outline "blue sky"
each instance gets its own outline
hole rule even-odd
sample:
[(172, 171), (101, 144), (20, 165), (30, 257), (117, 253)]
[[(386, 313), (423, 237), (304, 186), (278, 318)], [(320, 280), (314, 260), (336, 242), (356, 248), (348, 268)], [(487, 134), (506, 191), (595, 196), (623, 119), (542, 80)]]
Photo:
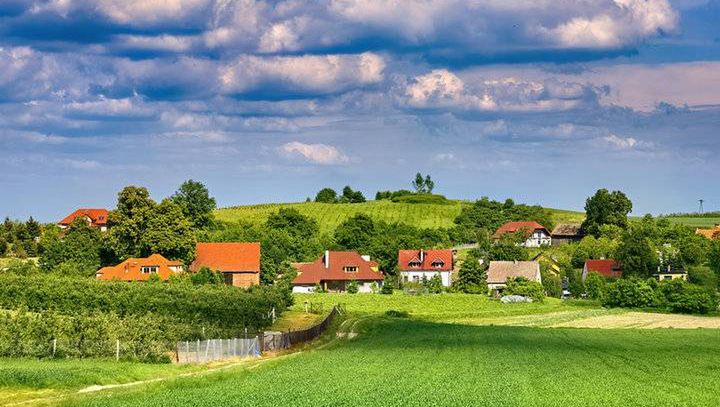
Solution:
[(407, 188), (415, 172), (431, 173), (438, 191), (454, 198), (474, 199), (483, 196), (581, 210), (586, 197), (601, 187), (624, 190), (635, 203), (635, 214), (696, 210), (699, 197), (705, 199), (705, 208), (720, 210), (720, 23), (720, 0), (568, 0), (322, 0), (318, 1), (186, 0), (3, 0), (0, 7), (0, 216), (55, 221), (76, 207), (113, 207), (118, 190), (129, 184), (147, 186), (157, 200), (172, 193), (183, 180), (191, 178), (205, 182), (221, 206), (303, 200), (325, 186), (340, 188), (348, 184), (372, 197), (377, 190)]

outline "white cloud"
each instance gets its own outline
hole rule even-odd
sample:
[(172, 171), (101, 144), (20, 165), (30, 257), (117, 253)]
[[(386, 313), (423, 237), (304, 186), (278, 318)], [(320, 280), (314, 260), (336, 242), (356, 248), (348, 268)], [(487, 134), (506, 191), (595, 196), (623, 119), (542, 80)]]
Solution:
[(632, 137), (621, 137), (614, 134), (609, 135), (601, 138), (601, 141), (606, 145), (618, 150), (625, 150), (646, 149), (651, 148), (654, 144), (647, 142), (638, 140)]
[(275, 86), (291, 90), (324, 93), (332, 93), (382, 82), (385, 63), (381, 56), (371, 53), (364, 53), (359, 55), (332, 55), (320, 56), (310, 55), (295, 57), (260, 57), (249, 55), (242, 55), (232, 63), (226, 65), (220, 69), (220, 81), (223, 91), (230, 93), (243, 93), (251, 91), (263, 86)]
[(285, 155), (292, 156), (299, 156), (310, 162), (325, 165), (341, 164), (349, 162), (349, 157), (348, 157), (335, 147), (327, 144), (307, 144), (295, 141), (282, 145), (280, 149)]
[(101, 0), (87, 2), (93, 5), (96, 9), (116, 22), (131, 25), (138, 25), (161, 22), (169, 20), (180, 20), (189, 17), (204, 7), (208, 6), (211, 0)]

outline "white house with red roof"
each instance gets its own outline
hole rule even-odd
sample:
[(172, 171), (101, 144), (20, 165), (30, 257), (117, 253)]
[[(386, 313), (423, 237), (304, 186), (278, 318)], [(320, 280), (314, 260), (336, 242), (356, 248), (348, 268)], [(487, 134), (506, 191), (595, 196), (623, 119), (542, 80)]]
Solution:
[(98, 227), (103, 232), (107, 230), (107, 223), (108, 211), (107, 209), (89, 208), (82, 208), (75, 211), (61, 220), (58, 224), (62, 230), (70, 226), (75, 219), (80, 218), (86, 219), (89, 225), (93, 227)]
[(432, 250), (399, 250), (398, 257), (398, 270), (404, 282), (420, 282), (424, 280), (428, 280), (436, 276), (441, 278), (443, 286), (448, 287), (452, 284), (453, 258), (453, 254), (451, 249)]
[(551, 244), (551, 235), (547, 228), (534, 221), (516, 221), (506, 223), (499, 228), (497, 230), (493, 236), (494, 239), (498, 240), (509, 234), (522, 233), (525, 239), (521, 246), (530, 247), (539, 247), (549, 245)]
[(304, 263), (294, 263), (293, 265), (297, 270), (298, 274), (292, 283), (294, 293), (313, 293), (318, 285), (325, 291), (336, 292), (344, 292), (351, 281), (357, 281), (359, 292), (372, 292), (373, 283), (380, 287), (383, 281), (383, 274), (379, 270), (378, 263), (370, 260), (369, 256), (363, 256), (353, 251), (325, 251), (324, 255), (314, 262)]

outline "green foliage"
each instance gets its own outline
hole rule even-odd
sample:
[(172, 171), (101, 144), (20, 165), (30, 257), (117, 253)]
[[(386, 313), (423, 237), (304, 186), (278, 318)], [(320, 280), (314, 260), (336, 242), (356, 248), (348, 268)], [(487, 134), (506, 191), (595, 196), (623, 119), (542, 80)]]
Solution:
[(720, 277), (720, 239), (714, 240), (710, 243), (710, 247), (708, 253), (708, 263), (710, 267), (715, 273), (716, 275)]
[(586, 290), (585, 284), (582, 280), (582, 272), (579, 270), (570, 268), (565, 270), (565, 274), (568, 280), (568, 290), (574, 298), (581, 298)]
[(520, 261), (524, 261), (528, 259), (528, 253), (526, 248), (518, 244), (518, 240), (517, 237), (511, 236), (507, 236), (493, 244), (490, 248), (488, 255), (489, 260), (496, 261), (511, 261), (515, 260)]
[(390, 295), (392, 295), (394, 291), (395, 283), (396, 283), (394, 279), (390, 276), (386, 275), (384, 275), (383, 284), (380, 291), (381, 294)]
[(479, 256), (474, 252), (470, 252), (462, 263), (459, 270), (457, 279), (454, 283), (455, 289), (461, 292), (472, 294), (486, 294), (488, 290), (486, 279), (486, 273), (479, 261)]
[(560, 298), (562, 295), (562, 283), (560, 277), (550, 272), (541, 269), (541, 275), (542, 285), (547, 296), (556, 298)]
[(373, 237), (375, 230), (375, 226), (373, 221), (369, 216), (362, 214), (358, 214), (340, 224), (336, 230), (334, 235), (336, 243), (345, 250), (356, 250), (363, 251), (369, 248), (371, 238)]
[(599, 236), (600, 228), (603, 225), (614, 225), (624, 229), (628, 223), (627, 215), (632, 211), (632, 203), (623, 192), (619, 191), (610, 192), (606, 189), (601, 189), (596, 192), (594, 196), (587, 199), (585, 207), (586, 218), (581, 227), (588, 233), (595, 236)]
[(429, 293), (436, 294), (442, 293), (443, 289), (442, 280), (439, 274), (435, 274), (429, 279), (424, 279), (423, 284)]
[(578, 268), (582, 268), (587, 259), (614, 259), (616, 255), (619, 243), (617, 240), (610, 239), (606, 237), (601, 237), (597, 238), (591, 235), (583, 238), (580, 242), (575, 245), (570, 245), (575, 249), (572, 255), (571, 262), (573, 267)]
[(205, 228), (212, 224), (214, 217), (213, 211), (216, 209), (216, 202), (214, 198), (210, 196), (208, 189), (200, 182), (194, 181), (191, 179), (184, 182), (170, 199), (182, 208), (183, 213), (192, 223), (195, 228)]
[(539, 301), (543, 301), (545, 297), (543, 284), (533, 281), (531, 281), (523, 277), (515, 277), (507, 280), (506, 286), (503, 291), (503, 295), (519, 295), (529, 297)]
[(140, 241), (141, 256), (148, 256), (154, 253), (158, 253), (170, 259), (181, 260), (187, 264), (191, 263), (195, 256), (195, 249), (196, 239), (192, 224), (184, 215), (182, 208), (169, 199), (165, 199), (158, 205), (154, 209), (151, 216), (147, 221), (147, 225)]
[(354, 279), (352, 279), (347, 285), (346, 289), (347, 293), (351, 294), (355, 294), (358, 293), (358, 282)]
[(192, 284), (197, 285), (214, 285), (219, 286), (224, 284), (224, 278), (222, 273), (214, 271), (207, 267), (204, 266), (195, 272), (189, 274), (189, 278)]
[(442, 205), (450, 203), (445, 196), (436, 194), (426, 193), (421, 194), (408, 194), (391, 197), (392, 202), (400, 203), (421, 204), (438, 204)]
[(286, 232), (291, 236), (295, 238), (309, 239), (314, 235), (318, 233), (319, 229), (317, 222), (310, 218), (301, 214), (298, 210), (290, 208), (282, 208), (276, 213), (271, 215), (267, 220), (265, 225), (268, 229), (281, 230)]
[(707, 314), (718, 310), (718, 300), (715, 288), (710, 289), (690, 284), (681, 280), (661, 281), (657, 288), (659, 294), (661, 305), (665, 306), (669, 311), (680, 313)]
[(628, 278), (624, 278), (612, 282), (607, 285), (606, 295), (603, 301), (603, 305), (611, 307), (627, 307), (631, 308), (650, 307), (656, 304), (656, 299), (653, 287), (649, 284), (647, 280)]
[(117, 208), (108, 214), (108, 235), (111, 242), (111, 246), (117, 260), (133, 257), (140, 257), (141, 253), (142, 241), (144, 234), (148, 229), (147, 224), (152, 216), (156, 204), (150, 197), (148, 190), (142, 187), (128, 186), (118, 193), (118, 199)]
[(3, 271), (4, 273), (13, 274), (19, 276), (27, 276), (35, 274), (40, 271), (36, 264), (32, 260), (11, 259), (5, 267)]
[(70, 273), (87, 277), (93, 276), (101, 264), (100, 254), (102, 246), (103, 238), (99, 229), (91, 226), (83, 219), (77, 217), (62, 236), (58, 235), (46, 238), (43, 243), (44, 250), (40, 258), (40, 267), (45, 271), (52, 271), (62, 266), (60, 272), (64, 274)]
[(432, 193), (435, 184), (430, 175), (429, 174), (424, 177), (419, 171), (415, 177), (412, 181), (411, 184), (415, 190), (417, 194)]
[(598, 300), (603, 300), (605, 295), (606, 285), (606, 280), (599, 273), (593, 272), (587, 275), (585, 283), (587, 295), (589, 299)]
[(710, 289), (717, 289), (720, 282), (717, 275), (707, 266), (691, 266), (687, 268), (688, 276), (688, 282)]
[(345, 203), (362, 203), (366, 201), (364, 196), (361, 191), (355, 191), (349, 186), (345, 186), (342, 191), (342, 195), (340, 198), (340, 202)]
[(658, 259), (649, 239), (643, 232), (642, 228), (629, 228), (624, 234), (617, 251), (617, 259), (621, 262), (623, 269), (623, 277), (631, 277), (648, 278), (657, 270), (658, 264)]
[(4, 256), (6, 253), (9, 247), (9, 245), (7, 241), (4, 237), (0, 236), (0, 257)]
[(315, 202), (328, 203), (334, 203), (338, 200), (337, 193), (334, 189), (330, 188), (323, 188), (317, 193), (315, 198)]
[(512, 200), (508, 200), (504, 203), (489, 200), (486, 196), (471, 205), (463, 208), (461, 212), (455, 220), (455, 223), (460, 230), (460, 235), (464, 237), (474, 237), (479, 229), (483, 229), (487, 231), (493, 232), (498, 229), (501, 225), (510, 221), (536, 221), (550, 230), (552, 230), (554, 223), (552, 219), (552, 213), (548, 210), (539, 206), (530, 206), (522, 204), (515, 204)]

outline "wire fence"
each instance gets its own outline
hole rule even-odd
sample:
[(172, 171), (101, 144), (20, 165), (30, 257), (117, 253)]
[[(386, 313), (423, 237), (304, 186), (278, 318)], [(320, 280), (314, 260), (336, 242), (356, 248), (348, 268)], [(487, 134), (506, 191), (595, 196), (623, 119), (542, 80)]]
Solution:
[(179, 363), (202, 363), (233, 358), (244, 357), (259, 357), (261, 349), (259, 337), (253, 337), (249, 338), (215, 339), (177, 342), (176, 361)]

